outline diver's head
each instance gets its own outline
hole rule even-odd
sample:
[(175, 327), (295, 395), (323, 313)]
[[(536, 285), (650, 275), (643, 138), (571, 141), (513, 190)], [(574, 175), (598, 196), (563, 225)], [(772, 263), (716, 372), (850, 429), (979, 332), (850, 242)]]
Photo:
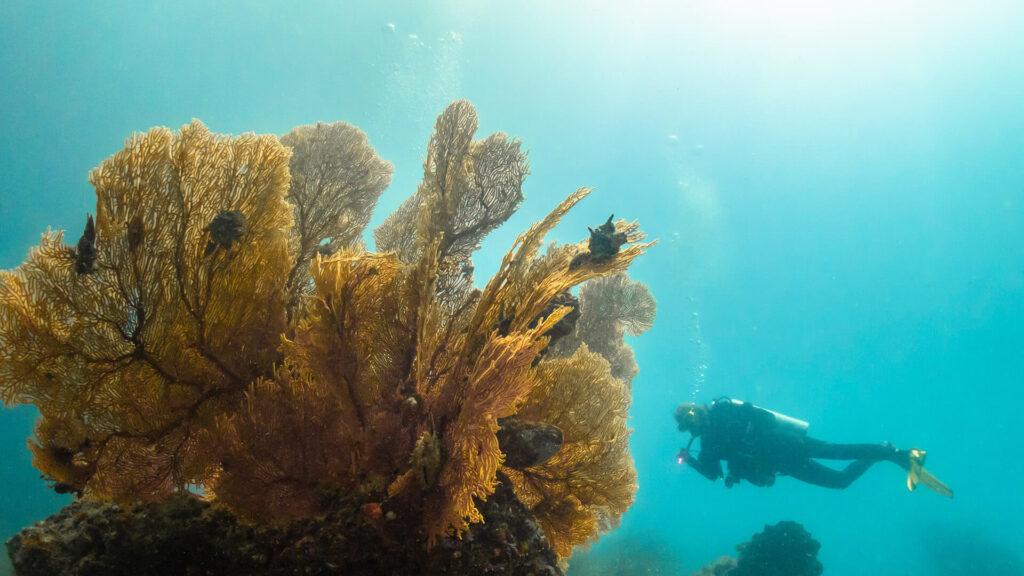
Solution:
[(689, 403), (682, 403), (676, 408), (675, 417), (680, 431), (689, 433), (694, 436), (699, 436), (703, 431), (706, 424), (708, 411), (705, 406)]

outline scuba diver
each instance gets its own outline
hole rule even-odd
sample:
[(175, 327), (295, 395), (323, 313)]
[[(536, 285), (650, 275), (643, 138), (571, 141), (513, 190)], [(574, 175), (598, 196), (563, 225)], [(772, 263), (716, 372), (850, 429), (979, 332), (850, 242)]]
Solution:
[[(920, 483), (945, 496), (952, 497), (952, 490), (923, 468), (926, 452), (918, 449), (900, 450), (888, 443), (874, 444), (833, 444), (809, 437), (806, 422), (744, 402), (727, 398), (720, 398), (707, 405), (683, 403), (674, 412), (680, 431), (691, 433), (690, 443), (678, 453), (678, 462), (690, 466), (712, 481), (723, 477), (722, 460), (728, 463), (728, 474), (724, 475), (725, 485), (729, 488), (743, 479), (757, 486), (772, 486), (778, 474), (786, 475), (810, 484), (836, 489), (845, 489), (877, 462), (888, 461), (898, 465), (907, 471), (907, 488), (912, 491)], [(852, 461), (842, 470), (833, 469), (820, 463), (815, 459)], [(699, 456), (694, 457), (689, 450), (697, 438), (701, 439)]]

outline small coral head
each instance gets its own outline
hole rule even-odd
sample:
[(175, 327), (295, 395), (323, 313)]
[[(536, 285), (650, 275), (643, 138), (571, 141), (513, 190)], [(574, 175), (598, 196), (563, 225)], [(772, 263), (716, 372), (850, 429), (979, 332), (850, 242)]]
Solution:
[(368, 520), (375, 521), (381, 519), (383, 516), (383, 512), (380, 503), (374, 502), (365, 503), (361, 508), (361, 512)]

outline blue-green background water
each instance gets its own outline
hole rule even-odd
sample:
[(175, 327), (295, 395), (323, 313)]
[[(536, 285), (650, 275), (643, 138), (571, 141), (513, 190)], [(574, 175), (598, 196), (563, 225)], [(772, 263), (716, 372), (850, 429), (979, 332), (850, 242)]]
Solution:
[[(297, 124), (343, 119), (362, 127), (396, 174), (373, 219), (376, 224), (415, 188), (433, 119), (451, 99), (467, 97), (479, 108), (482, 134), (500, 129), (523, 139), (533, 166), (522, 211), (489, 239), (476, 262), (489, 275), (517, 232), (581, 184), (598, 189), (555, 233), (558, 240), (575, 240), (610, 213), (639, 220), (660, 243), (634, 266), (633, 276), (647, 283), (660, 303), (656, 327), (634, 342), (640, 365), (630, 420), (641, 491), (621, 526), (574, 566), (614, 574), (606, 563), (628, 556), (635, 567), (655, 556), (664, 574), (688, 573), (769, 524), (786, 518), (802, 522), (821, 543), (826, 575), (1020, 574), (1024, 535), (1024, 439), (1020, 429), (1024, 368), (1024, 7), (1014, 2), (680, 2), (347, 2), (261, 3), (33, 2), (0, 2), (0, 267), (15, 267), (47, 226), (66, 228), (75, 238), (94, 202), (85, 174), (134, 131), (201, 118), (213, 131), (284, 133)], [(837, 441), (890, 441), (929, 448), (931, 468), (958, 491), (955, 501), (904, 490), (900, 470), (881, 465), (843, 493), (780, 480), (773, 489), (723, 488), (674, 463), (683, 438), (674, 428), (671, 409), (682, 400), (706, 401), (725, 393), (811, 420), (814, 435)], [(64, 505), (39, 480), (24, 445), (35, 414), (25, 407), (0, 412), (0, 538)]]

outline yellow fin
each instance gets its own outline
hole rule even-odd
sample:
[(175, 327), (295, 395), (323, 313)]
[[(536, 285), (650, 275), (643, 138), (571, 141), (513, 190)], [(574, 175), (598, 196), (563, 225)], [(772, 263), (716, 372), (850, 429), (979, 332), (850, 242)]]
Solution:
[(953, 497), (953, 492), (949, 487), (934, 476), (923, 467), (919, 467), (917, 474), (917, 479), (924, 485), (940, 495), (951, 498)]
[(921, 463), (923, 459), (924, 455), (923, 451), (914, 450), (911, 455), (909, 469), (906, 482), (908, 490), (913, 491), (919, 482), (933, 491), (943, 496), (953, 498), (953, 491), (946, 485), (925, 469)]

